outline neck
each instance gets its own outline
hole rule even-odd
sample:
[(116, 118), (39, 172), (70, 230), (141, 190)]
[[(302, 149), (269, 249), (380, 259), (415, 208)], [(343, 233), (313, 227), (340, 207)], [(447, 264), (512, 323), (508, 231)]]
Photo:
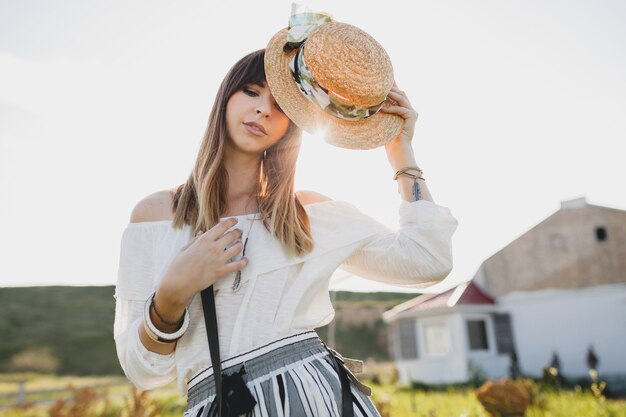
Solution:
[(239, 154), (226, 155), (224, 162), (228, 175), (229, 180), (228, 183), (227, 200), (230, 214), (241, 214), (257, 211), (256, 194), (258, 189), (259, 175), (261, 163), (259, 155)]

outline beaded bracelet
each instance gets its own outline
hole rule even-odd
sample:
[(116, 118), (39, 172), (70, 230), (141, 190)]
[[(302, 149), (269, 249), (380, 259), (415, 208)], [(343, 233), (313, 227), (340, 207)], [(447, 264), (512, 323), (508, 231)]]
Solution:
[(143, 322), (144, 328), (149, 337), (154, 341), (161, 344), (168, 344), (173, 343), (180, 339), (186, 331), (189, 325), (190, 319), (188, 308), (185, 308), (185, 312), (182, 327), (175, 332), (171, 333), (166, 333), (159, 330), (152, 322), (150, 316), (150, 309), (153, 303), (155, 292), (146, 300), (144, 311), (144, 318)]

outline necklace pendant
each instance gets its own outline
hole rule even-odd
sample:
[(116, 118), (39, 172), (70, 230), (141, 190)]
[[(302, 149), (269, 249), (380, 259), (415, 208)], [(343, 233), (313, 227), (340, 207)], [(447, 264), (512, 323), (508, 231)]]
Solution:
[(235, 279), (233, 285), (232, 290), (233, 288), (233, 292), (237, 292), (240, 288), (241, 276), (241, 271), (237, 271)]

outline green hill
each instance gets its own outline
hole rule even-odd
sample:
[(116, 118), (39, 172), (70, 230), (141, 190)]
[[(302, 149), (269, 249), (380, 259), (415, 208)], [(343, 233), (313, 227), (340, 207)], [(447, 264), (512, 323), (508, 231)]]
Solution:
[[(52, 286), (48, 287), (30, 287), (0, 288), (0, 332), (3, 336), (0, 341), (0, 371), (11, 371), (11, 365), (25, 367), (52, 366), (58, 374), (90, 375), (123, 374), (116, 355), (113, 337), (113, 327), (115, 304), (113, 286), (93, 287)], [(383, 311), (416, 296), (416, 294), (396, 293), (365, 293), (337, 292), (335, 300), (336, 315), (335, 322), (335, 335), (338, 351), (349, 357), (364, 359), (370, 357), (380, 360), (389, 360), (386, 326), (380, 316)], [(328, 326), (317, 329), (321, 339), (327, 340)]]

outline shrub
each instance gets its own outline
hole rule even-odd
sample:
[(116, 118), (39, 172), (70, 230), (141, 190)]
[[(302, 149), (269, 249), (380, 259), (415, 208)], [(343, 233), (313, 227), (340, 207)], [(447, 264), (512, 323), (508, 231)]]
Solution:
[[(106, 394), (102, 395), (97, 394), (95, 390), (89, 387), (83, 388), (76, 388), (71, 384), (67, 387), (72, 393), (71, 399), (58, 399), (48, 410), (49, 417), (108, 417), (110, 405)], [(97, 402), (100, 398), (104, 398), (104, 407), (102, 411), (97, 411)]]
[(126, 407), (122, 412), (122, 417), (154, 417), (159, 416), (162, 410), (162, 407), (148, 398), (148, 391), (139, 391), (133, 384), (131, 387), (131, 394), (126, 401)]
[(486, 382), (478, 389), (476, 394), (478, 399), (490, 416), (495, 417), (509, 417), (524, 416), (527, 408), (530, 403), (530, 395), (523, 387), (507, 377), (497, 381), (490, 380)]

